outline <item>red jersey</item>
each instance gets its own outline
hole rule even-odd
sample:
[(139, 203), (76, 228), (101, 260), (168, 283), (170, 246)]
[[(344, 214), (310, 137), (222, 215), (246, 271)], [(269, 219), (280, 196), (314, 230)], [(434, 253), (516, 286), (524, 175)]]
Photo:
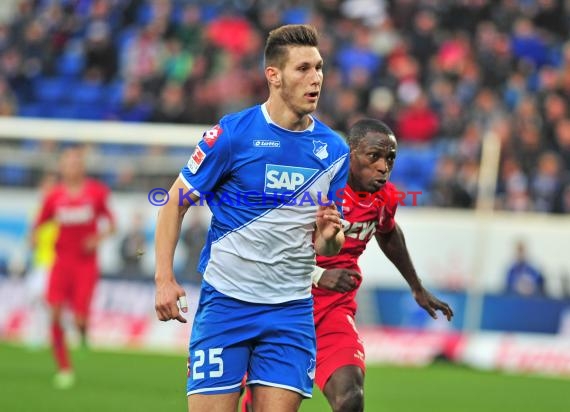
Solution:
[(63, 184), (56, 185), (46, 196), (40, 213), (35, 224), (35, 228), (48, 220), (54, 220), (58, 225), (60, 231), (55, 245), (57, 258), (96, 258), (96, 250), (86, 251), (86, 243), (88, 239), (96, 235), (98, 230), (98, 221), (102, 216), (112, 221), (113, 217), (107, 206), (109, 190), (104, 184), (92, 179), (86, 179), (78, 193), (70, 193)]
[[(369, 240), (377, 233), (387, 233), (393, 230), (395, 226), (395, 215), (399, 199), (396, 187), (388, 181), (378, 192), (372, 194), (356, 193), (347, 185), (344, 190), (343, 212), (345, 221), (344, 225), (345, 242), (338, 255), (328, 257), (324, 256), (317, 256), (317, 266), (327, 269), (344, 268), (361, 272), (357, 261), (364, 251)], [(314, 299), (314, 308), (315, 314), (324, 309), (333, 305), (346, 304), (352, 305), (354, 311), (356, 311), (355, 297), (361, 282), (360, 280), (356, 289), (347, 293), (341, 293), (320, 288), (313, 287), (312, 292)]]

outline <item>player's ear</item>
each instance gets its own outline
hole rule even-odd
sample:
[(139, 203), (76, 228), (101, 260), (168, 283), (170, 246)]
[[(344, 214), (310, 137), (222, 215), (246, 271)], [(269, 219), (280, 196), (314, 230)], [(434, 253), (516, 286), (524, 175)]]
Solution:
[(265, 69), (265, 73), (267, 80), (269, 84), (275, 87), (279, 87), (281, 84), (281, 73), (279, 69), (273, 66), (267, 66)]

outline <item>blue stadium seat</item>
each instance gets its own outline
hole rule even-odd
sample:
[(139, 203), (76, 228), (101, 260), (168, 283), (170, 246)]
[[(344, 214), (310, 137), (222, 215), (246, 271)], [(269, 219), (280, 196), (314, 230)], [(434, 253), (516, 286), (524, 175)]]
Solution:
[(99, 84), (95, 84), (91, 83), (81, 82), (74, 88), (70, 94), (70, 100), (75, 103), (84, 104), (91, 104), (100, 105), (103, 101), (105, 97), (104, 92), (104, 88)]
[(38, 78), (35, 82), (35, 95), (37, 102), (56, 103), (66, 101), (70, 88), (69, 79), (64, 77), (54, 77), (52, 78)]
[(64, 76), (68, 76), (74, 77), (79, 76), (82, 72), (84, 68), (84, 60), (83, 56), (79, 53), (75, 52), (67, 52), (62, 55), (58, 60), (56, 65), (58, 74)]
[(31, 103), (29, 104), (24, 104), (19, 106), (17, 114), (20, 117), (46, 117), (47, 115), (44, 109), (42, 104)]
[(137, 22), (140, 26), (144, 26), (151, 22), (153, 18), (153, 10), (152, 5), (147, 3), (144, 3), (139, 6), (137, 10), (137, 14), (136, 18)]
[(283, 12), (282, 20), (283, 24), (303, 24), (307, 23), (310, 19), (310, 14), (308, 8), (304, 7), (293, 7)]
[(24, 185), (28, 183), (30, 171), (25, 167), (21, 165), (17, 165), (13, 164), (11, 165), (7, 164), (1, 166), (0, 171), (0, 181), (3, 185), (12, 186), (19, 186)]
[(396, 183), (405, 186), (409, 190), (410, 186), (414, 190), (424, 191), (428, 189), (433, 176), (439, 155), (438, 151), (431, 147), (420, 148), (404, 147), (399, 148), (395, 167), (392, 176), (392, 180)]
[(49, 109), (49, 117), (60, 119), (73, 119), (77, 118), (77, 109), (76, 105), (67, 103), (61, 103), (56, 105), (52, 105)]
[(107, 112), (106, 105), (99, 103), (93, 103), (95, 104), (87, 103), (76, 103), (75, 108), (74, 117), (78, 119), (87, 120), (103, 120)]
[(119, 54), (123, 54), (123, 49), (137, 36), (138, 32), (137, 27), (130, 27), (122, 30), (115, 38), (115, 44), (118, 50)]
[(108, 104), (112, 105), (116, 105), (121, 101), (123, 93), (124, 85), (120, 80), (106, 86), (104, 93), (105, 93), (105, 99)]

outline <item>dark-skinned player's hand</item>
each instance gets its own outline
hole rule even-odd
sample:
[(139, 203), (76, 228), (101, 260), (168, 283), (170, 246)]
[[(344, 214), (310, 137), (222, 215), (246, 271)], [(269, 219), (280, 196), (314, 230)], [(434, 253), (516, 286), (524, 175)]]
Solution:
[(351, 291), (355, 289), (361, 279), (361, 275), (356, 271), (348, 269), (329, 269), (324, 271), (318, 282), (318, 286), (321, 288), (335, 291), (343, 293)]
[(454, 314), (450, 306), (446, 303), (438, 299), (434, 296), (425, 288), (421, 287), (421, 288), (412, 291), (413, 296), (419, 306), (423, 308), (433, 319), (438, 319), (437, 310), (441, 311), (446, 317), (450, 322)]

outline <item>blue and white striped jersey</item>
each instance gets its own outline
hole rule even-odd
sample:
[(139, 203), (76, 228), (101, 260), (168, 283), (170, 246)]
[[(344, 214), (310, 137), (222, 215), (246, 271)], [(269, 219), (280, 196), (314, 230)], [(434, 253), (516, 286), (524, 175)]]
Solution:
[(206, 281), (223, 294), (246, 302), (278, 303), (311, 297), (311, 273), (316, 262), (312, 238), (317, 208), (327, 198), (340, 208), (342, 191), (348, 175), (348, 146), (340, 136), (315, 118), (308, 129), (301, 131), (289, 131), (278, 126), (271, 121), (264, 105), (258, 105), (240, 112), (223, 117), (218, 125), (206, 132), (180, 174), (189, 190), (200, 195), (200, 202), (206, 200), (213, 216), (198, 268)]

